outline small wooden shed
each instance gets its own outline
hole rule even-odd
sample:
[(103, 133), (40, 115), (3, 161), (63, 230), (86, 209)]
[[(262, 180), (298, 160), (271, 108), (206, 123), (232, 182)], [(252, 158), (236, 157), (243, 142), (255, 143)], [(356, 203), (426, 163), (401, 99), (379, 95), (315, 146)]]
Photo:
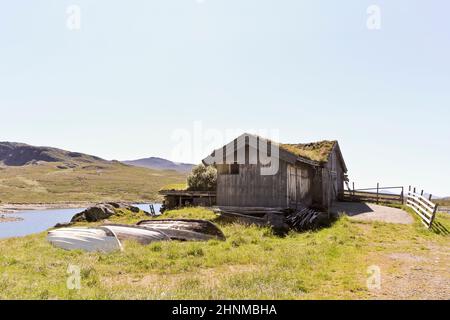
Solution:
[[(243, 134), (223, 147), (216, 150), (209, 156), (203, 160), (204, 165), (215, 165), (218, 171), (216, 199), (218, 206), (289, 208), (295, 208), (301, 205), (315, 208), (326, 211), (331, 205), (344, 192), (344, 183), (347, 179), (347, 168), (337, 141), (325, 141), (303, 144), (280, 144), (261, 137), (250, 134)], [(261, 174), (270, 167), (278, 169), (271, 174)]]

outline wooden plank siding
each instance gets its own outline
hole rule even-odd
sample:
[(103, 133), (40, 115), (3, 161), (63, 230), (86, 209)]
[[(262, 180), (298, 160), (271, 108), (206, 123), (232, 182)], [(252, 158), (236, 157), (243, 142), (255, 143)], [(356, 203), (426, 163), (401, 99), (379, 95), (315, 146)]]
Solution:
[(317, 169), (313, 181), (314, 188), (313, 193), (313, 203), (315, 207), (329, 208), (331, 206), (332, 202), (338, 200), (339, 196), (343, 193), (344, 189), (345, 170), (338, 158), (338, 152), (335, 148), (330, 155), (329, 160), (322, 168)]
[(218, 174), (217, 181), (217, 204), (221, 206), (245, 206), (250, 207), (254, 206), (263, 207), (286, 207), (287, 189), (287, 163), (280, 161), (280, 166), (276, 175), (261, 175), (260, 170), (260, 165), (249, 164), (239, 165), (239, 174)]
[(312, 204), (312, 190), (311, 188), (314, 175), (314, 171), (310, 166), (303, 164), (299, 163), (295, 165), (288, 165), (287, 167), (288, 175), (287, 173), (288, 181), (287, 185), (288, 193), (287, 206), (292, 208), (296, 208), (300, 204), (308, 206)]
[(296, 207), (297, 202), (307, 206), (312, 205), (313, 197), (312, 187), (314, 175), (314, 169), (305, 164), (301, 164), (291, 165), (284, 161), (280, 160), (278, 174), (265, 176), (260, 174), (260, 165), (239, 165), (239, 174), (219, 174), (217, 186), (217, 204), (223, 206), (243, 206), (250, 207), (254, 206), (263, 207)]

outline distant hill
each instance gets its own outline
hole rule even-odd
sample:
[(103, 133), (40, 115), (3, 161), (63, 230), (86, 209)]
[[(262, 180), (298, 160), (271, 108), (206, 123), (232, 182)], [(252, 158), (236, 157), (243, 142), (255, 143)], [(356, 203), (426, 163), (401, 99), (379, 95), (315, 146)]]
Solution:
[(193, 164), (181, 163), (174, 162), (164, 159), (156, 157), (151, 157), (149, 158), (145, 158), (136, 160), (132, 160), (122, 161), (124, 163), (129, 165), (160, 170), (173, 170), (185, 173), (190, 172), (194, 166)]
[(171, 170), (158, 170), (127, 165), (116, 161), (108, 161), (95, 156), (48, 147), (38, 147), (20, 143), (0, 142), (0, 202), (7, 203), (50, 203), (73, 202), (122, 201), (139, 202), (160, 200), (158, 192), (164, 185), (185, 183), (187, 174)]
[(28, 145), (23, 143), (9, 142), (0, 142), (0, 163), (7, 166), (23, 166), (29, 164), (36, 164), (40, 162), (60, 162), (70, 167), (86, 164), (95, 163), (107, 163), (107, 161), (98, 157), (76, 152), (72, 152), (50, 147), (41, 147)]
[(438, 204), (438, 205), (445, 206), (450, 206), (450, 197), (443, 197), (445, 198), (434, 199), (434, 202)]

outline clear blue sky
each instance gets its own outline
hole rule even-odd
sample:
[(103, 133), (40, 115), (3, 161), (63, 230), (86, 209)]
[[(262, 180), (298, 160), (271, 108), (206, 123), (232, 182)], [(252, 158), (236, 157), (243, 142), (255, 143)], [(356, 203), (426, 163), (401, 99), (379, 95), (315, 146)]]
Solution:
[[(350, 170), (350, 178), (360, 186), (413, 184), (439, 195), (450, 195), (450, 2), (441, 0), (427, 1), (398, 0), (394, 1), (358, 0), (337, 1), (263, 0), (169, 0), (123, 1), (51, 0), (31, 1), (0, 1), (0, 140), (23, 142), (36, 145), (48, 145), (97, 155), (109, 159), (128, 159), (150, 156), (160, 156), (180, 161), (197, 162), (206, 155), (196, 151), (189, 157), (174, 159), (172, 134), (178, 129), (192, 130), (197, 120), (205, 127), (219, 130), (234, 129), (245, 131), (256, 129), (278, 130), (281, 142), (304, 142), (325, 139), (338, 139)], [(81, 7), (81, 31), (70, 31), (66, 26), (66, 7), (72, 3)], [(366, 27), (367, 9), (372, 3), (381, 7), (381, 30), (370, 30)]]

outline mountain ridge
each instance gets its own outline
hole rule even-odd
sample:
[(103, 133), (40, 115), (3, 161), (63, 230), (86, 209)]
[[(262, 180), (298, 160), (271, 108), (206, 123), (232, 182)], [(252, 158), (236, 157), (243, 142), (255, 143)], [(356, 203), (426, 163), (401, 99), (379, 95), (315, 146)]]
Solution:
[(184, 183), (188, 174), (173, 170), (158, 170), (128, 165), (115, 160), (109, 161), (92, 155), (49, 147), (37, 147), (22, 143), (6, 142), (0, 142), (0, 203), (42, 203), (95, 202), (110, 201), (139, 202), (162, 201), (158, 191), (166, 185)]
[(111, 162), (99, 157), (79, 152), (74, 152), (52, 147), (44, 146), (35, 146), (18, 142), (10, 142), (2, 141), (0, 144), (0, 163), (7, 166), (22, 166), (30, 164), (35, 164), (41, 162), (61, 162), (71, 167), (82, 164), (97, 163), (99, 162), (106, 163)]
[[(118, 161), (114, 160), (110, 161), (93, 155), (79, 152), (75, 152), (53, 147), (45, 146), (36, 146), (18, 142), (14, 142), (0, 141), (0, 165), (18, 167), (28, 165), (38, 164), (43, 162), (54, 163), (61, 163), (68, 168), (96, 164), (108, 164)], [(190, 172), (194, 164), (174, 162), (160, 157), (149, 157), (133, 160), (120, 161), (121, 163), (132, 166), (152, 169), (157, 170), (174, 170), (178, 172), (185, 173)]]
[(125, 164), (134, 166), (147, 168), (159, 170), (174, 170), (180, 172), (186, 173), (191, 171), (194, 166), (194, 164), (174, 162), (163, 158), (157, 157), (147, 157), (149, 158), (144, 158), (133, 160), (120, 161)]

